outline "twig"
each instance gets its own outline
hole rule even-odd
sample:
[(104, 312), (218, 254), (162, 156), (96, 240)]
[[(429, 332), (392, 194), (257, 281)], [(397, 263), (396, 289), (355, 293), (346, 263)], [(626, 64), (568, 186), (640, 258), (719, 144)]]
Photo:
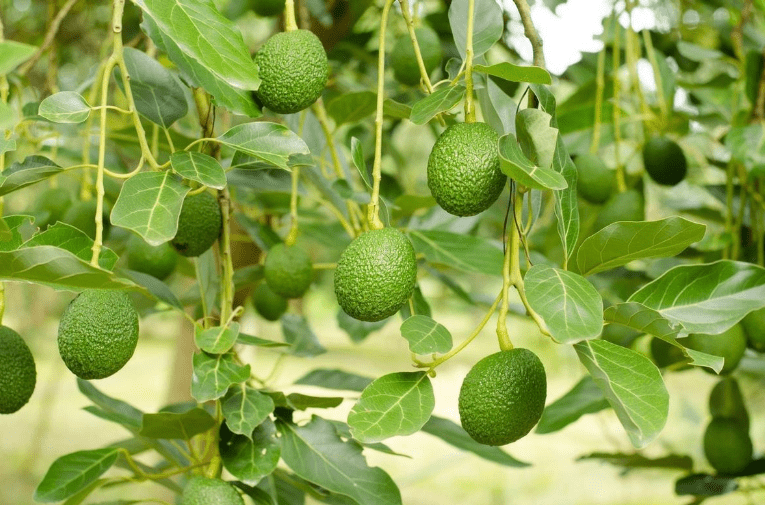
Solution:
[(71, 9), (79, 0), (68, 0), (57, 14), (55, 18), (53, 19), (42, 44), (29, 60), (28, 60), (19, 68), (18, 73), (23, 76), (34, 66), (44, 53), (51, 45), (63, 21), (63, 20)]
[(543, 51), (543, 42), (532, 22), (530, 10), (527, 0), (513, 0), (519, 12), (524, 29), (524, 34), (531, 44), (533, 52), (533, 64), (540, 67), (546, 67)]

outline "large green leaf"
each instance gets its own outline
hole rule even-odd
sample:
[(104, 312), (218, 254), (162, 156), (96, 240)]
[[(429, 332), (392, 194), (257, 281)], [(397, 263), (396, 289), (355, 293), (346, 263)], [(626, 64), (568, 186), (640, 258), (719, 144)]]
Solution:
[(65, 170), (64, 169), (46, 157), (37, 155), (28, 156), (21, 162), (16, 162), (4, 171), (0, 173), (0, 196), (4, 195), (41, 181), (58, 174)]
[(36, 51), (37, 47), (27, 44), (10, 40), (0, 41), (0, 75), (5, 75), (13, 71), (16, 67), (29, 59)]
[[(89, 263), (92, 257), (92, 249), (94, 242), (88, 235), (74, 227), (65, 223), (57, 222), (54, 225), (49, 227), (44, 231), (35, 235), (21, 245), (20, 248), (25, 248), (43, 246), (54, 246), (66, 250), (70, 252), (82, 260)], [(108, 270), (112, 270), (118, 259), (118, 255), (108, 248), (102, 247), (99, 257), (99, 266), (104, 269)]]
[(180, 151), (172, 154), (170, 159), (173, 170), (180, 175), (185, 178), (215, 189), (223, 189), (227, 184), (225, 171), (218, 161), (214, 158), (203, 153), (197, 152), (192, 152)]
[(500, 167), (503, 173), (520, 184), (529, 188), (542, 190), (551, 189), (564, 189), (568, 186), (565, 178), (559, 173), (551, 169), (537, 166), (525, 156), (514, 136), (510, 133), (500, 138), (498, 150), (500, 161)]
[(598, 412), (610, 406), (602, 391), (596, 384), (591, 376), (586, 376), (569, 391), (551, 404), (546, 406), (535, 431), (539, 434), (553, 433), (576, 421), (583, 415)]
[(32, 220), (32, 216), (20, 215), (10, 215), (8, 216), (0, 216), (0, 251), (11, 251), (20, 247), (24, 240), (19, 230), (24, 225)]
[[(504, 22), (502, 9), (495, 0), (474, 0), (473, 52), (475, 57), (481, 56), (489, 50), (501, 37), (504, 29)], [(448, 14), (450, 24), (457, 50), (464, 61), (465, 56), (467, 36), (468, 0), (452, 0)]]
[(503, 256), (502, 250), (483, 238), (439, 230), (409, 230), (408, 234), (417, 253), (423, 254), (429, 263), (444, 265), (470, 273), (481, 273), (489, 275), (501, 275)]
[(749, 263), (722, 260), (710, 264), (690, 265), (682, 265), (671, 269), (633, 294), (627, 301), (640, 303), (659, 312), (662, 316), (675, 323), (681, 324), (689, 333), (719, 334), (730, 328), (750, 312), (765, 306), (765, 269)]
[[(143, 52), (127, 46), (123, 51), (125, 63), (130, 80), (130, 85), (136, 108), (139, 113), (151, 121), (166, 128), (170, 127), (174, 122), (184, 117), (188, 111), (188, 106), (183, 88), (175, 76), (157, 61)], [(117, 85), (124, 91), (122, 80), (117, 78)]]
[(83, 123), (89, 116), (92, 108), (80, 94), (72, 91), (63, 91), (51, 95), (45, 98), (39, 105), (38, 114), (49, 121), (56, 123)]
[(537, 264), (528, 270), (524, 279), (525, 291), (529, 304), (543, 319), (554, 339), (562, 343), (573, 343), (598, 337), (602, 331), (603, 321), (603, 303), (600, 295), (592, 284), (579, 275), (544, 264)]
[(310, 150), (304, 141), (287, 127), (279, 124), (267, 122), (252, 122), (238, 125), (230, 129), (217, 139), (220, 143), (284, 170), (289, 170), (293, 166), (306, 164), (306, 157), (310, 155)]
[(644, 447), (656, 438), (663, 428), (667, 420), (669, 401), (669, 396), (658, 368), (645, 356), (637, 352), (603, 340), (594, 340), (579, 343), (574, 346), (579, 358), (602, 391), (625, 429), (633, 445), (638, 448)]
[(581, 275), (590, 275), (624, 265), (636, 259), (675, 256), (691, 244), (700, 240), (704, 237), (706, 227), (679, 217), (671, 217), (656, 221), (619, 222), (611, 224), (584, 240), (577, 253), (577, 265)]
[(281, 453), (281, 444), (274, 423), (271, 419), (267, 419), (246, 436), (233, 433), (227, 430), (222, 430), (219, 447), (222, 461), (226, 470), (239, 480), (249, 485), (255, 485), (264, 477), (272, 472), (276, 467), (279, 461)]
[(35, 501), (46, 503), (61, 501), (75, 494), (95, 481), (113, 465), (117, 459), (119, 452), (117, 448), (104, 448), (100, 449), (75, 452), (58, 458), (50, 467), (35, 491), (34, 497)]
[(250, 378), (250, 365), (239, 365), (232, 354), (211, 355), (201, 352), (193, 356), (193, 371), (191, 389), (191, 396), (201, 403), (222, 397), (232, 385), (244, 382)]
[(465, 87), (461, 85), (456, 85), (443, 88), (436, 91), (415, 103), (412, 108), (410, 119), (414, 124), (421, 125), (428, 123), (435, 116), (443, 112), (448, 112), (460, 102), (464, 98), (466, 91)]
[(185, 195), (189, 192), (190, 188), (182, 184), (178, 177), (168, 171), (161, 172), (145, 172), (136, 174), (125, 182), (112, 210), (110, 219), (114, 225), (133, 230), (143, 237), (146, 242), (152, 245), (159, 245), (168, 241), (175, 237), (177, 230), (179, 216)]
[(361, 396), (348, 415), (348, 424), (355, 439), (365, 443), (377, 442), (396, 435), (407, 435), (417, 432), (428, 421), (435, 405), (435, 399), (431, 382), (426, 372), (402, 372), (385, 375), (375, 380), (364, 389)]
[(222, 402), (222, 411), (229, 429), (234, 433), (249, 437), (255, 428), (263, 422), (274, 409), (275, 405), (271, 397), (243, 383), (231, 387)]
[(345, 123), (354, 123), (363, 119), (367, 116), (375, 112), (376, 108), (377, 94), (371, 91), (358, 91), (360, 92), (342, 93), (327, 103), (327, 113), (334, 120), (336, 125), (341, 125)]
[(278, 421), (277, 427), (282, 436), (282, 459), (298, 476), (332, 491), (350, 497), (360, 505), (402, 505), (401, 495), (394, 481), (380, 468), (368, 466), (362, 454), (362, 447), (354, 441), (342, 441), (333, 424), (317, 416), (313, 416), (310, 422), (302, 426)]
[(448, 329), (428, 316), (420, 315), (415, 315), (406, 319), (402, 324), (400, 328), (401, 334), (409, 343), (410, 351), (416, 354), (445, 353), (451, 349), (452, 345), (452, 337)]
[(142, 424), (139, 434), (146, 437), (153, 438), (189, 440), (196, 435), (207, 431), (216, 425), (215, 419), (206, 411), (201, 408), (194, 408), (182, 413), (168, 412), (161, 412), (154, 414), (144, 414), (142, 418)]

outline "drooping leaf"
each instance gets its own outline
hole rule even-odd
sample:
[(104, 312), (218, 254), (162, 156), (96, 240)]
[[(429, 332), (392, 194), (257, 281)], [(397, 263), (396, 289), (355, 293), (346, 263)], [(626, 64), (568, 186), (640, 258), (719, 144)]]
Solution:
[(222, 397), (231, 386), (246, 381), (250, 376), (250, 365), (240, 365), (235, 362), (233, 354), (211, 355), (201, 352), (193, 356), (193, 371), (191, 389), (191, 396), (201, 403)]
[(483, 114), (484, 120), (498, 132), (502, 134), (515, 134), (515, 118), (517, 105), (513, 99), (509, 96), (491, 79), (487, 79), (486, 87), (477, 90), (479, 101)]
[(478, 64), (473, 67), (475, 71), (481, 72), (512, 82), (523, 82), (528, 83), (551, 84), (551, 75), (543, 68), (535, 66), (520, 66), (507, 62), (502, 62), (489, 66)]
[[(54, 246), (66, 250), (70, 252), (82, 260), (89, 263), (92, 257), (92, 249), (94, 242), (88, 235), (74, 227), (65, 223), (57, 222), (44, 231), (35, 235), (21, 245), (20, 248), (24, 248), (42, 246)], [(113, 269), (115, 264), (119, 258), (112, 250), (106, 247), (102, 247), (99, 257), (99, 266), (104, 269), (109, 270)]]
[(750, 312), (765, 306), (765, 269), (754, 264), (724, 260), (712, 263), (696, 265), (682, 265), (671, 269), (660, 277), (642, 287), (630, 297), (627, 301), (640, 303), (659, 312), (662, 316), (675, 323), (679, 323), (690, 333), (719, 334), (730, 328)]
[(4, 195), (44, 180), (50, 177), (61, 173), (64, 169), (46, 157), (38, 155), (26, 156), (23, 161), (14, 163), (4, 171), (0, 173), (0, 196)]
[[(474, 9), (473, 44), (474, 57), (479, 57), (488, 51), (501, 37), (504, 29), (503, 13), (501, 8), (495, 0), (475, 0)], [(465, 56), (467, 36), (468, 0), (455, 0), (451, 2), (448, 14), (450, 24), (456, 47), (464, 61)]]
[(703, 238), (706, 227), (676, 216), (655, 221), (619, 222), (611, 224), (584, 240), (577, 253), (577, 265), (581, 275), (590, 275), (624, 265), (636, 259), (659, 257), (670, 257), (678, 254), (691, 244)]
[(267, 122), (251, 122), (235, 126), (217, 138), (220, 143), (282, 169), (289, 170), (293, 166), (306, 164), (306, 158), (310, 156), (310, 149), (300, 137), (283, 125)]
[(539, 434), (546, 434), (558, 431), (579, 419), (582, 415), (598, 412), (610, 406), (602, 391), (595, 383), (591, 376), (584, 376), (569, 392), (545, 407), (544, 411), (535, 431)]
[(372, 333), (382, 328), (386, 324), (386, 320), (373, 322), (360, 321), (347, 315), (342, 309), (338, 311), (337, 316), (338, 326), (346, 332), (354, 343), (358, 343), (363, 341)]
[(143, 412), (129, 404), (121, 400), (110, 397), (98, 390), (90, 381), (86, 381), (78, 378), (77, 383), (79, 391), (97, 406), (106, 412), (112, 414), (112, 419), (133, 432), (137, 433), (141, 426), (142, 422)]
[(592, 340), (574, 344), (579, 358), (602, 391), (625, 429), (633, 445), (638, 448), (644, 447), (658, 436), (667, 421), (669, 396), (658, 368), (645, 356), (633, 350), (616, 345), (604, 340)]
[[(516, 135), (519, 144), (527, 158), (540, 168), (545, 169), (551, 169), (558, 136), (558, 129), (551, 126), (552, 116), (548, 113), (536, 108), (526, 108), (516, 114)], [(564, 188), (551, 188), (555, 190)]]
[(37, 47), (27, 44), (10, 40), (0, 41), (0, 75), (5, 75), (9, 73), (26, 61), (36, 52)]
[(274, 409), (275, 405), (272, 398), (250, 387), (243, 383), (230, 388), (221, 405), (226, 424), (233, 433), (249, 437), (255, 428), (263, 422)]
[(208, 353), (215, 354), (222, 354), (230, 350), (236, 342), (239, 334), (240, 324), (233, 321), (230, 325), (214, 327), (205, 329), (198, 326), (195, 327), (195, 340), (197, 347)]
[(189, 187), (182, 184), (178, 177), (174, 175), (169, 171), (161, 172), (142, 172), (133, 176), (125, 182), (115, 203), (110, 216), (112, 224), (135, 231), (149, 244), (156, 246), (166, 242), (174, 238), (177, 231), (179, 217), (184, 198), (189, 191)]
[(734, 477), (719, 476), (715, 476), (707, 474), (694, 474), (679, 479), (675, 484), (675, 493), (680, 496), (690, 495), (697, 496), (717, 496), (731, 493), (739, 489), (739, 485)]
[(35, 491), (34, 498), (37, 502), (47, 503), (61, 501), (75, 494), (95, 481), (113, 465), (117, 459), (119, 452), (117, 448), (104, 448), (100, 449), (75, 452), (58, 458), (50, 467)]
[(148, 274), (131, 270), (120, 270), (119, 273), (139, 286), (143, 288), (143, 294), (175, 308), (179, 310), (183, 310), (183, 305), (165, 283)]
[(417, 125), (423, 125), (427, 123), (437, 115), (443, 112), (448, 112), (460, 102), (464, 98), (466, 91), (465, 87), (461, 85), (457, 85), (440, 89), (413, 104), (410, 120)]
[(316, 356), (327, 351), (320, 343), (304, 317), (296, 314), (286, 314), (281, 318), (282, 330), (285, 340), (291, 347), (291, 351), (295, 356), (306, 357)]
[(624, 468), (626, 471), (635, 468), (647, 468), (680, 469), (690, 471), (693, 466), (693, 461), (688, 455), (678, 455), (672, 454), (665, 456), (655, 458), (651, 458), (635, 453), (610, 453), (597, 452), (579, 457), (577, 461), (586, 460), (596, 460), (604, 462)]
[(272, 472), (276, 467), (281, 455), (281, 442), (277, 435), (276, 428), (273, 421), (266, 419), (247, 436), (232, 433), (224, 428), (221, 432), (221, 437), (219, 445), (221, 457), (226, 470), (239, 480), (249, 485), (255, 485), (264, 477)]
[(357, 391), (361, 393), (374, 379), (336, 369), (317, 369), (312, 371), (295, 381), (295, 384), (309, 385), (318, 386), (331, 389)]
[(426, 372), (403, 372), (385, 375), (377, 379), (367, 386), (349, 414), (348, 423), (354, 438), (366, 443), (377, 442), (396, 435), (408, 435), (416, 432), (427, 422), (435, 405), (435, 399), (431, 382)]
[(481, 273), (489, 275), (501, 275), (503, 256), (502, 250), (483, 238), (438, 230), (409, 230), (408, 234), (417, 253), (423, 254), (429, 263), (445, 265), (469, 273)]
[(276, 407), (283, 407), (292, 410), (305, 410), (311, 408), (323, 409), (336, 407), (342, 403), (344, 399), (341, 397), (334, 397), (316, 396), (297, 393), (291, 393), (287, 395), (278, 391), (264, 391), (264, 393), (271, 397)]
[(522, 151), (520, 146), (512, 134), (508, 134), (500, 137), (499, 146), (500, 168), (506, 175), (520, 184), (529, 188), (542, 190), (551, 189), (564, 190), (567, 186), (567, 182), (561, 174), (551, 169), (542, 168), (536, 165), (527, 158)]
[(298, 476), (334, 492), (348, 496), (361, 505), (401, 505), (401, 495), (394, 481), (380, 468), (368, 466), (362, 454), (361, 446), (353, 441), (343, 441), (337, 433), (332, 423), (314, 415), (310, 422), (302, 426), (281, 422), (277, 422), (277, 427), (282, 436), (282, 459)]
[(358, 91), (360, 92), (342, 93), (327, 103), (327, 113), (335, 122), (337, 126), (347, 123), (354, 123), (363, 119), (367, 116), (375, 112), (376, 108), (377, 94), (371, 91)]
[(55, 123), (81, 123), (88, 119), (91, 111), (91, 107), (84, 98), (78, 93), (71, 91), (62, 91), (51, 95), (47, 97), (41, 102), (38, 110), (38, 114), (48, 120)]
[(206, 411), (200, 408), (194, 408), (182, 413), (168, 412), (161, 412), (154, 414), (143, 414), (142, 425), (139, 434), (143, 436), (151, 438), (174, 439), (190, 440), (194, 436), (207, 431), (216, 425), (215, 419)]
[(603, 321), (603, 303), (600, 295), (592, 284), (579, 275), (544, 264), (537, 264), (528, 270), (524, 279), (525, 289), (529, 304), (543, 319), (554, 340), (563, 343), (573, 343), (598, 337), (602, 331)]
[(216, 159), (203, 153), (197, 152), (192, 152), (180, 151), (172, 154), (170, 159), (173, 170), (181, 176), (185, 178), (215, 189), (223, 189), (227, 184), (225, 171)]
[(452, 345), (452, 337), (448, 329), (428, 316), (420, 315), (415, 315), (406, 319), (402, 324), (400, 329), (402, 337), (406, 339), (409, 343), (410, 351), (416, 354), (445, 353), (451, 349)]
[(283, 342), (279, 342), (261, 338), (256, 336), (240, 333), (237, 342), (239, 344), (256, 346), (261, 347), (288, 347), (289, 344)]
[[(174, 75), (157, 61), (142, 51), (126, 46), (123, 51), (125, 64), (130, 80), (130, 85), (136, 109), (140, 114), (156, 124), (168, 128), (176, 121), (184, 117), (188, 111), (188, 106), (182, 86)], [(124, 87), (121, 79), (116, 79), (117, 84), (124, 93)]]

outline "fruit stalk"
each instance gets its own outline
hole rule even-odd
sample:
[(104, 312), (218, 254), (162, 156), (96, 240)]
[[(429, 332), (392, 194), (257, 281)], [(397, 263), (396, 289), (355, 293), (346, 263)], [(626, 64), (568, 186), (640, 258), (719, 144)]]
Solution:
[(465, 110), (465, 123), (475, 123), (475, 109), (473, 97), (473, 56), (474, 58), (473, 43), (475, 0), (468, 0), (468, 15), (466, 35), (465, 80), (466, 87)]
[(286, 0), (285, 5), (284, 17), (285, 29), (286, 32), (297, 30), (298, 28), (296, 21), (294, 0)]
[(406, 22), (409, 35), (411, 40), (423, 83), (428, 93), (433, 93), (433, 87), (423, 60), (419, 45), (416, 36), (414, 26), (412, 19), (408, 0), (399, 0), (401, 7), (403, 16)]

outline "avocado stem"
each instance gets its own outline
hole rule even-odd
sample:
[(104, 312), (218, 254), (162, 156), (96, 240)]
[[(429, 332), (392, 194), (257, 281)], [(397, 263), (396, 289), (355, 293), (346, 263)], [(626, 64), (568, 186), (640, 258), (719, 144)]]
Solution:
[(284, 19), (285, 27), (286, 32), (294, 31), (298, 29), (295, 16), (295, 11), (294, 0), (286, 0), (285, 5)]
[(473, 43), (474, 21), (475, 13), (475, 0), (468, 0), (468, 9), (466, 37), (465, 60), (465, 76), (466, 94), (464, 108), (465, 106), (465, 123), (474, 123), (476, 119), (475, 114), (475, 109), (473, 97), (473, 60), (474, 56)]
[(422, 82), (426, 90), (429, 94), (433, 92), (433, 86), (431, 82), (426, 68), (424, 63), (418, 41), (416, 37), (414, 24), (410, 14), (409, 1), (407, 0), (398, 0), (401, 6), (402, 14), (406, 22), (408, 31), (413, 47), (416, 59), (420, 72)]

